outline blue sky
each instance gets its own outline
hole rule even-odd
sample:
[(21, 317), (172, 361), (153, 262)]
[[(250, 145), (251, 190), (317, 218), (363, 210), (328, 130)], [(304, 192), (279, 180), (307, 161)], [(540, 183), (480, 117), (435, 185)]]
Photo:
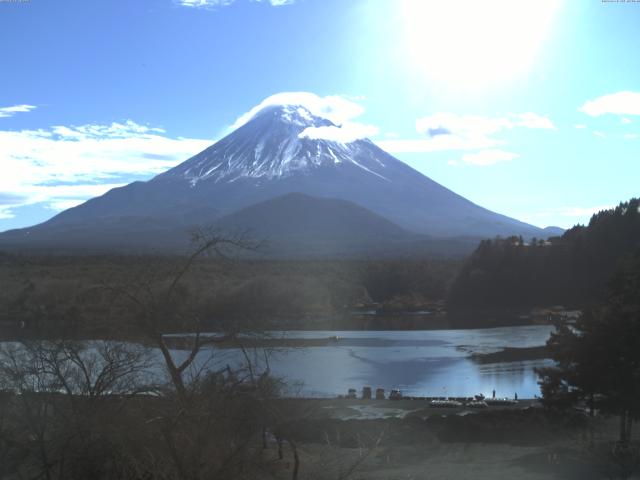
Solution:
[(116, 0), (0, 1), (0, 165), (0, 231), (37, 223), (68, 207), (130, 181), (147, 179), (191, 156), (223, 136), (239, 118), (268, 97), (283, 92), (311, 92), (328, 108), (334, 108), (344, 128), (365, 135), (421, 172), (484, 207), (540, 226), (555, 225), (565, 227), (587, 222), (592, 212), (639, 195), (640, 161), (640, 2), (507, 0), (466, 1), (388, 0)]

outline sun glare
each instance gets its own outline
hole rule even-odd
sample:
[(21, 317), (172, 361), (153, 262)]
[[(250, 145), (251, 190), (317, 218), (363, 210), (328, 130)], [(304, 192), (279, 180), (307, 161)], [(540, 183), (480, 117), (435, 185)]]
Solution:
[(559, 0), (520, 1), (516, 0), (462, 0), (454, 1), (404, 0), (402, 4), (402, 16), (404, 35), (404, 48), (413, 73), (455, 88), (477, 90), (505, 83), (529, 71), (544, 40), (560, 4)]

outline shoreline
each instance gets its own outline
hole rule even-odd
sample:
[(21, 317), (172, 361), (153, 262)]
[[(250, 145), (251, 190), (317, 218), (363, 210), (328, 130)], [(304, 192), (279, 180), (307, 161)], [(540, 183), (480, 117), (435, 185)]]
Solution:
[[(240, 338), (211, 342), (214, 347), (221, 349), (253, 349), (257, 348), (270, 349), (329, 347), (345, 347), (358, 346), (353, 339), (344, 339), (337, 335), (323, 338)], [(549, 359), (550, 353), (546, 345), (540, 345), (532, 347), (503, 347), (499, 351), (488, 353), (472, 353), (468, 358), (478, 364), (484, 364)], [(190, 349), (192, 345), (192, 337), (177, 335), (164, 337), (170, 348), (186, 350)], [(396, 345), (396, 340), (377, 340), (376, 347), (382, 348)]]
[(434, 416), (438, 417), (447, 416), (462, 416), (486, 412), (517, 411), (542, 408), (538, 399), (519, 399), (514, 405), (492, 405), (482, 408), (475, 408), (465, 405), (453, 407), (431, 407), (431, 398), (405, 398), (398, 400), (376, 400), (337, 398), (314, 398), (284, 397), (276, 400), (295, 409), (303, 406), (305, 410), (311, 412), (310, 417), (315, 419), (350, 420), (404, 419), (417, 418), (424, 419)]
[(547, 359), (551, 358), (550, 356), (550, 352), (546, 345), (530, 347), (503, 347), (500, 351), (489, 353), (475, 353), (470, 356), (471, 360), (479, 364), (484, 364), (508, 362), (512, 362)]

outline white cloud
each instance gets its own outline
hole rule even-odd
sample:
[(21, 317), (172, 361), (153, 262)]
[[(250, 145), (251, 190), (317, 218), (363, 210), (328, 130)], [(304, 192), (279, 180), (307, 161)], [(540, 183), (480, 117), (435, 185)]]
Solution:
[(0, 180), (0, 195), (9, 199), (0, 206), (0, 216), (11, 216), (11, 209), (21, 206), (42, 203), (53, 209), (58, 210), (102, 194), (114, 187), (121, 186), (123, 177), (134, 175), (153, 175), (164, 171), (209, 146), (213, 141), (187, 138), (169, 138), (162, 129), (145, 126), (129, 121), (107, 125), (57, 126), (44, 130), (0, 131), (0, 162), (4, 172)]
[(23, 104), (22, 105), (18, 105), (7, 107), (0, 107), (0, 118), (4, 118), (13, 116), (17, 113), (22, 113), (29, 112), (37, 107), (31, 105)]
[(574, 128), (579, 129), (586, 129), (587, 127), (586, 125), (582, 124), (578, 124), (574, 125)]
[(405, 140), (401, 139), (381, 140), (376, 143), (382, 148), (392, 153), (426, 152), (452, 150), (482, 150), (496, 147), (505, 144), (505, 141), (494, 137), (501, 132), (516, 128), (521, 128), (555, 130), (555, 126), (549, 118), (532, 112), (515, 114), (499, 117), (493, 117), (474, 115), (460, 115), (452, 113), (440, 112), (416, 119), (416, 131), (427, 138)]
[(632, 120), (628, 118), (624, 117), (622, 118), (621, 118), (620, 122), (623, 124), (628, 124), (632, 123)]
[(268, 97), (244, 114), (239, 117), (229, 129), (235, 130), (249, 121), (257, 114), (265, 108), (272, 106), (300, 106), (309, 111), (312, 115), (330, 120), (336, 126), (308, 127), (298, 136), (316, 139), (323, 139), (346, 143), (359, 139), (377, 135), (379, 131), (376, 126), (360, 123), (353, 120), (363, 114), (365, 110), (363, 106), (341, 95), (333, 95), (322, 97), (309, 92), (282, 92)]
[(304, 137), (314, 139), (321, 139), (344, 143), (352, 142), (356, 140), (374, 136), (379, 133), (379, 129), (375, 126), (350, 122), (346, 122), (339, 126), (309, 127), (299, 134), (299, 137)]
[(178, 0), (179, 4), (186, 7), (199, 8), (213, 8), (217, 7), (226, 6), (231, 4), (236, 0)]
[(433, 138), (442, 135), (456, 135), (467, 138), (480, 137), (484, 137), (498, 132), (507, 128), (512, 128), (512, 122), (506, 118), (494, 118), (482, 116), (470, 115), (459, 115), (451, 113), (437, 113), (432, 115), (420, 118), (416, 120), (416, 130), (421, 133)]
[(591, 116), (600, 116), (605, 114), (624, 115), (640, 115), (640, 92), (624, 91), (606, 95), (588, 101), (578, 110)]
[(626, 134), (625, 134), (622, 136), (626, 139), (636, 139), (640, 136), (638, 134), (630, 133)]
[(540, 216), (550, 215), (556, 215), (568, 217), (590, 217), (595, 214), (601, 211), (611, 209), (616, 206), (610, 205), (600, 205), (602, 206), (586, 207), (582, 207), (570, 206), (560, 207), (551, 211), (547, 212), (543, 212)]
[(239, 117), (231, 127), (232, 131), (246, 123), (250, 120), (259, 112), (265, 108), (271, 106), (287, 105), (294, 106), (301, 106), (305, 108), (314, 115), (328, 119), (337, 125), (348, 122), (364, 113), (365, 109), (357, 103), (339, 95), (333, 95), (322, 97), (309, 92), (281, 92), (268, 97), (244, 114)]
[(15, 216), (12, 211), (10, 206), (0, 206), (0, 219), (10, 219), (15, 217)]
[(607, 210), (613, 207), (606, 205), (601, 206), (591, 207), (563, 207), (557, 210), (557, 213), (562, 216), (574, 217), (577, 216), (590, 216), (603, 210)]
[(62, 199), (53, 201), (48, 204), (48, 208), (57, 212), (60, 211), (69, 209), (82, 204), (85, 200), (76, 198), (77, 199)]
[(516, 125), (522, 127), (536, 129), (545, 129), (556, 130), (555, 126), (549, 118), (532, 112), (526, 112), (528, 113), (516, 114), (514, 115), (517, 119)]
[[(177, 4), (187, 7), (209, 9), (220, 7), (224, 7), (233, 4), (237, 0), (177, 0)], [(295, 0), (249, 0), (258, 3), (268, 3), (273, 6), (277, 7), (294, 4)]]
[[(616, 207), (613, 205), (602, 205), (598, 206), (587, 207), (581, 206), (565, 206), (544, 210), (529, 214), (524, 220), (536, 225), (544, 221), (540, 219), (549, 219), (554, 224), (560, 224), (569, 227), (578, 223), (586, 224), (593, 215), (603, 210), (607, 210)], [(545, 221), (548, 225), (549, 220)], [(561, 220), (562, 217), (567, 220)]]
[(377, 140), (375, 143), (384, 150), (390, 153), (424, 153), (440, 151), (457, 150), (475, 150), (493, 147), (505, 143), (504, 141), (487, 138), (479, 138), (469, 139), (454, 135), (442, 135), (429, 139), (405, 139)]
[(520, 156), (518, 154), (501, 150), (489, 149), (491, 150), (485, 150), (475, 153), (463, 155), (462, 159), (465, 164), (480, 166), (486, 166), (496, 164), (496, 163), (510, 161)]
[(592, 131), (592, 134), (597, 137), (601, 138), (605, 138), (606, 136), (606, 134), (600, 131)]
[(427, 138), (415, 139), (399, 139), (383, 140), (376, 142), (380, 147), (392, 153), (427, 152), (453, 150), (476, 150), (494, 147), (505, 142), (490, 137), (504, 129), (512, 128), (512, 122), (506, 118), (492, 118), (483, 116), (467, 115), (440, 112), (429, 116), (421, 117), (416, 120), (416, 131)]

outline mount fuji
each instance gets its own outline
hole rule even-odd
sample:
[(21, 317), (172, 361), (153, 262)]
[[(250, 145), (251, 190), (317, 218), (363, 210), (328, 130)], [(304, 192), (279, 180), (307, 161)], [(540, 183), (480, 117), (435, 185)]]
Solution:
[[(388, 243), (389, 239), (405, 238), (402, 246), (425, 238), (441, 243), (448, 237), (481, 238), (499, 235), (547, 236), (542, 229), (480, 207), (425, 176), (389, 154), (367, 139), (340, 138), (341, 126), (301, 105), (280, 104), (263, 107), (240, 127), (208, 148), (175, 167), (145, 182), (134, 182), (62, 212), (42, 224), (0, 234), (0, 246), (49, 248), (122, 249), (173, 249), (184, 246), (188, 238), (185, 231), (198, 224), (217, 224), (230, 228), (237, 227), (269, 232), (275, 238), (287, 236), (287, 241), (309, 239), (309, 232), (315, 216), (324, 218), (324, 227), (315, 230), (316, 242), (350, 238), (356, 243)], [(299, 207), (286, 229), (282, 213), (292, 204), (312, 205), (307, 216)], [(281, 228), (266, 228), (273, 219)], [(327, 218), (341, 219), (326, 223)], [(365, 226), (375, 225), (370, 232)]]

